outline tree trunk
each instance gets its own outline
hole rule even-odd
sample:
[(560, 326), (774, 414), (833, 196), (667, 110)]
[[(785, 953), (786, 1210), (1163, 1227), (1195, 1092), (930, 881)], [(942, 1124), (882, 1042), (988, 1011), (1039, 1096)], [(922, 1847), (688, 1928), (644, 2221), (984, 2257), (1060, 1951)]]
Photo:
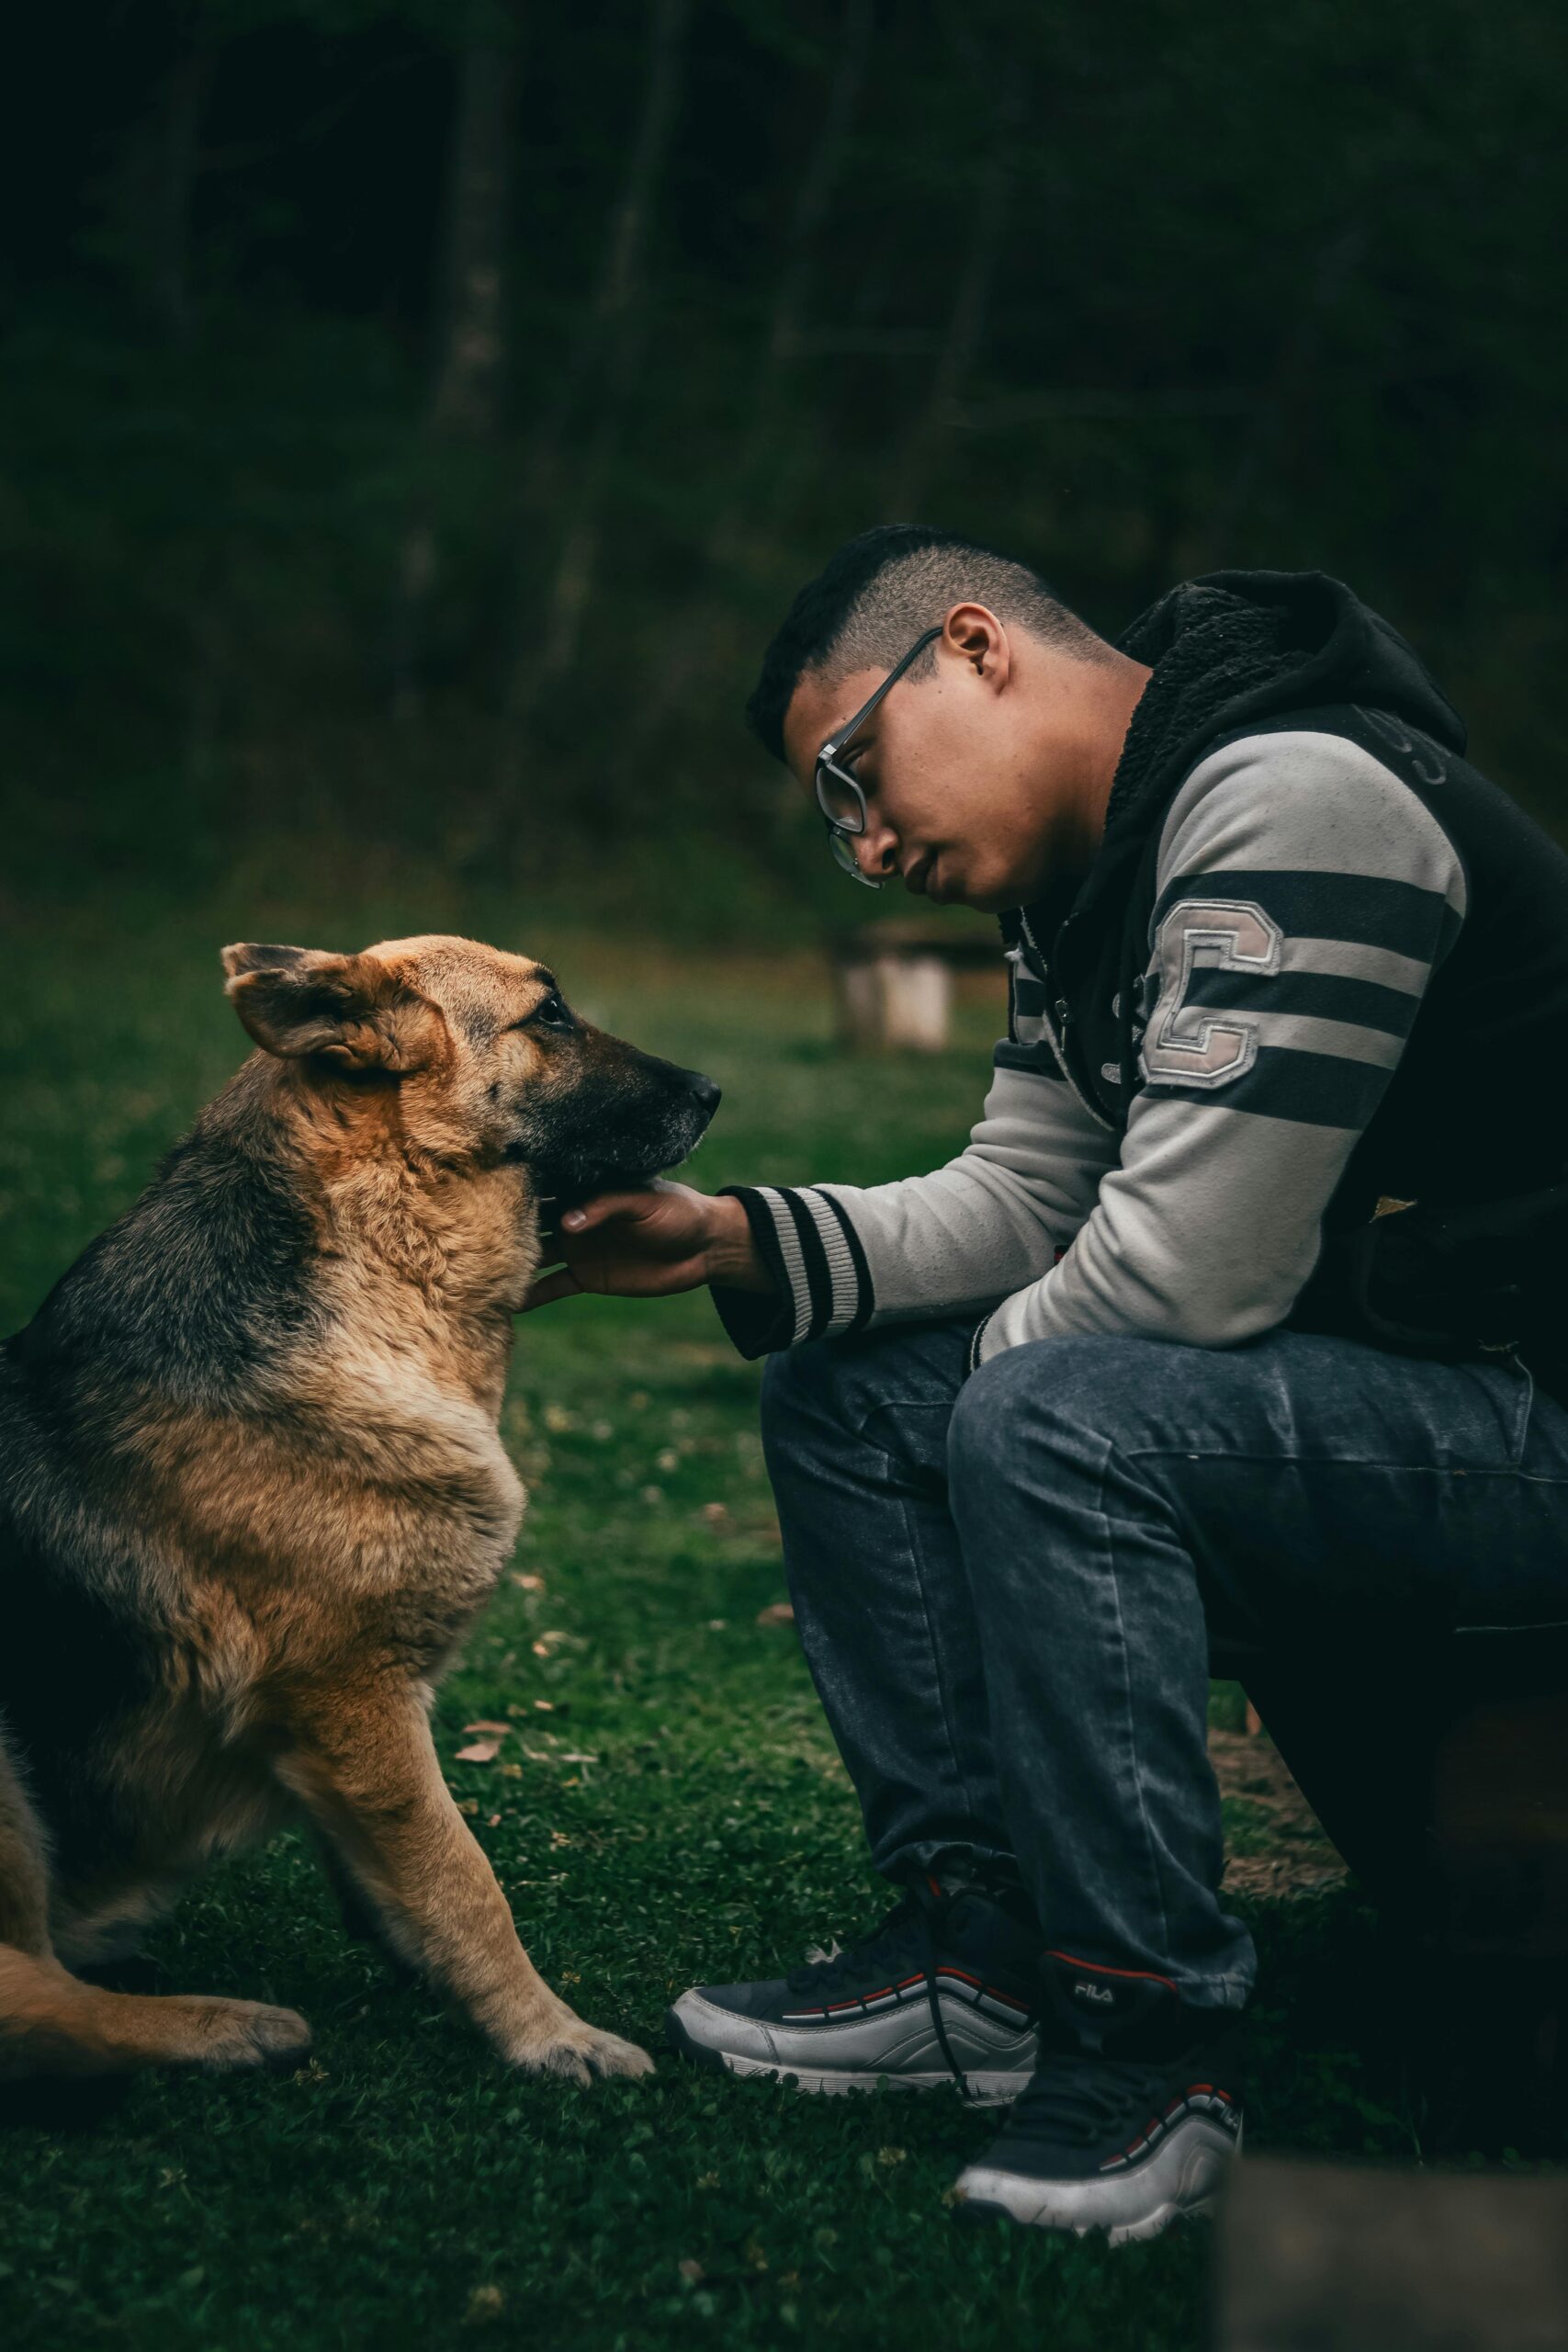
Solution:
[(1012, 76), (998, 97), (994, 123), (976, 177), (962, 256), (948, 316), (925, 398), (906, 436), (890, 489), (890, 512), (896, 519), (915, 519), (942, 446), (956, 419), (963, 390), (980, 350), (1006, 226), (1012, 135), (1022, 118), (1025, 98), (1021, 75)]
[(495, 431), (505, 359), (503, 299), (518, 66), (517, 40), (499, 40), (489, 31), (467, 40), (459, 59), (447, 200), (447, 220), (443, 274), (444, 345), (438, 364), (432, 403), (432, 424), (441, 433), (487, 438)]
[[(876, 0), (843, 0), (818, 135), (796, 184), (778, 275), (752, 379), (752, 402), (702, 549), (706, 589), (739, 560), (762, 490), (766, 469), (778, 451), (815, 276), (815, 239), (831, 210), (867, 69), (874, 28)], [(702, 620), (704, 588), (681, 605), (671, 626), (662, 656), (617, 749), (616, 772), (629, 775), (640, 765), (696, 677), (708, 639)]]
[(1366, 238), (1359, 217), (1336, 231), (1321, 245), (1300, 306), (1278, 352), (1270, 381), (1257, 406), (1251, 429), (1244, 437), (1228, 481), (1215, 503), (1202, 536), (1206, 550), (1194, 569), (1210, 570), (1242, 560), (1240, 540), (1259, 490), (1277, 463), (1292, 427), (1308, 405), (1327, 328), (1359, 263)]
[(507, 740), (502, 757), (503, 797), (515, 790), (522, 756), (521, 732), (547, 686), (570, 670), (596, 579), (604, 504), (617, 460), (646, 322), (647, 246), (679, 106), (692, 0), (649, 0), (646, 77), (640, 111), (619, 196), (612, 213), (598, 287), (576, 353), (536, 435), (531, 469), (536, 493), (547, 494), (563, 469), (572, 413), (586, 402), (592, 417), (586, 446), (572, 461), (571, 479), (543, 610), (525, 615), (514, 652), (507, 697)]
[[(521, 26), (512, 39), (498, 38), (494, 10), (476, 8), (457, 59), (443, 240), (436, 300), (439, 336), (426, 423), (426, 441), (431, 447), (492, 437), (498, 422), (505, 360), (506, 266)], [(430, 597), (438, 577), (440, 551), (434, 510), (429, 491), (421, 494), (402, 548), (399, 569), (399, 596), (389, 660), (393, 709), (406, 718), (417, 707)]]
[(194, 303), (190, 279), (192, 210), (198, 175), (200, 130), (213, 79), (215, 58), (209, 49), (191, 51), (174, 70), (165, 87), (161, 130), (161, 160), (153, 225), (153, 288), (155, 303), (173, 342), (188, 344), (194, 330)]
[(709, 567), (721, 567), (733, 560), (742, 541), (750, 501), (763, 466), (777, 442), (793, 369), (797, 357), (815, 269), (815, 240), (829, 213), (839, 183), (867, 68), (874, 26), (875, 0), (844, 0), (834, 51), (834, 62), (818, 138), (796, 186), (781, 268), (754, 376), (751, 412), (728, 492), (707, 537), (705, 552)]
[(111, 208), (111, 221), (133, 296), (170, 345), (187, 345), (194, 333), (195, 311), (190, 278), (193, 205), (201, 168), (200, 136), (216, 67), (216, 51), (199, 42), (175, 60), (159, 83), (150, 110), (131, 130)]

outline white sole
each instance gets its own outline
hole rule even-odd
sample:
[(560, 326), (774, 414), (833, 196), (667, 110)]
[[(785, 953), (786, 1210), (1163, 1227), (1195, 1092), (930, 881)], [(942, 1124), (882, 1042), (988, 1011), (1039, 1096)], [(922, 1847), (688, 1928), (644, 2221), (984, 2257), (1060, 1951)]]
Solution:
[[(727, 2070), (739, 2076), (761, 2076), (791, 2084), (804, 2093), (830, 2096), (870, 2091), (884, 2086), (912, 2091), (957, 2090), (957, 2085), (950, 2073), (867, 2075), (864, 2071), (802, 2069), (720, 2051), (716, 2053)], [(1031, 2078), (1028, 2073), (972, 2072), (964, 2075), (970, 2106), (1007, 2105), (1020, 2095)]]
[(1083, 2235), (1104, 2231), (1111, 2245), (1155, 2238), (1175, 2221), (1211, 2214), (1241, 2143), (1210, 2122), (1197, 2120), (1172, 2132), (1162, 2147), (1134, 2171), (1072, 2181), (1042, 2180), (982, 2165), (968, 2166), (955, 2184), (955, 2197), (977, 2212), (1003, 2212), (1019, 2223)]

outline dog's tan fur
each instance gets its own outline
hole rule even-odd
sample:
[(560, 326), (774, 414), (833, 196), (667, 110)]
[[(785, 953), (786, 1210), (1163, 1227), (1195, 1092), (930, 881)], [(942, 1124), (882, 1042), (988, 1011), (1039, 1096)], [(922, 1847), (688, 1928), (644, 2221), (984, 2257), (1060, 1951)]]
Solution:
[[(85, 1591), (136, 1651), (140, 1696), (104, 1708), (69, 1759), (5, 1750), (0, 1712), (0, 2075), (110, 2070), (156, 2063), (253, 2064), (301, 2051), (309, 2030), (294, 2012), (232, 2001), (135, 1997), (86, 1986), (68, 1969), (121, 1948), (202, 1865), (303, 1812), (398, 1951), (459, 2002), (510, 2064), (573, 2077), (644, 2072), (643, 2052), (579, 2018), (533, 1969), (489, 1865), (446, 1789), (428, 1725), (432, 1690), (510, 1554), (525, 1496), (496, 1430), (513, 1324), (539, 1257), (538, 1172), (528, 1141), (590, 1092), (608, 1120), (686, 1078), (578, 1023), (569, 1039), (526, 1023), (555, 986), (530, 960), (463, 941), (418, 937), (344, 958), (239, 948), (224, 952), (230, 997), (259, 1048), (203, 1117), (192, 1143), (216, 1204), (230, 1167), (258, 1152), (302, 1220), (303, 1288), (240, 1376), (149, 1375), (141, 1326), (127, 1368), (72, 1369), (67, 1493), (48, 1498), (49, 1590)], [(107, 1807), (113, 1838), (79, 1868), (55, 1840), (60, 1819)], [(144, 1221), (179, 1282), (182, 1204), (165, 1210), (150, 1195)], [(30, 1453), (10, 1482), (17, 1544), (32, 1554)], [(43, 1430), (44, 1413), (19, 1384), (17, 1412)]]

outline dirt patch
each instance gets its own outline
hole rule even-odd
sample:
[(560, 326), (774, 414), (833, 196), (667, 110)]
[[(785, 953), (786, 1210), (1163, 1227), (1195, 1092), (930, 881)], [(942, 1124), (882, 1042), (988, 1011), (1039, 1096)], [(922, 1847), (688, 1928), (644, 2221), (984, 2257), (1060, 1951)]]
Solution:
[(1225, 1826), (1227, 1860), (1223, 1884), (1231, 1891), (1284, 1898), (1334, 1884), (1346, 1875), (1345, 1866), (1266, 1733), (1248, 1735), (1214, 1728), (1209, 1734), (1210, 1753), (1220, 1788)]

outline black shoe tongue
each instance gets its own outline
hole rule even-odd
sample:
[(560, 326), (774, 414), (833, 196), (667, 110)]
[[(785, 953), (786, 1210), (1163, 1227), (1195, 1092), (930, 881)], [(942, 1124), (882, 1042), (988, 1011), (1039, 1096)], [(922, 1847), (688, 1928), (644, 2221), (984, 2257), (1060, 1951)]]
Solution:
[(1018, 1925), (1037, 1933), (1035, 1910), (1014, 1864), (1006, 1858), (992, 1856), (983, 1860), (963, 1856), (937, 1863), (926, 1881), (935, 1894), (955, 1903), (971, 1896), (989, 1911), (999, 1911)]
[(1173, 1988), (1161, 1980), (1097, 1968), (1056, 1955), (1047, 1955), (1043, 1972), (1048, 2001), (1056, 2023), (1072, 2044), (1083, 2050), (1111, 2056), (1143, 2057), (1168, 2037), (1176, 2027), (1179, 2005)]
[(1021, 1920), (989, 1891), (970, 1885), (946, 1891), (933, 1923), (941, 1947), (1007, 1990), (1026, 1993), (1031, 2008), (1036, 2005), (1034, 1987), (1043, 1940), (1031, 1917)]

